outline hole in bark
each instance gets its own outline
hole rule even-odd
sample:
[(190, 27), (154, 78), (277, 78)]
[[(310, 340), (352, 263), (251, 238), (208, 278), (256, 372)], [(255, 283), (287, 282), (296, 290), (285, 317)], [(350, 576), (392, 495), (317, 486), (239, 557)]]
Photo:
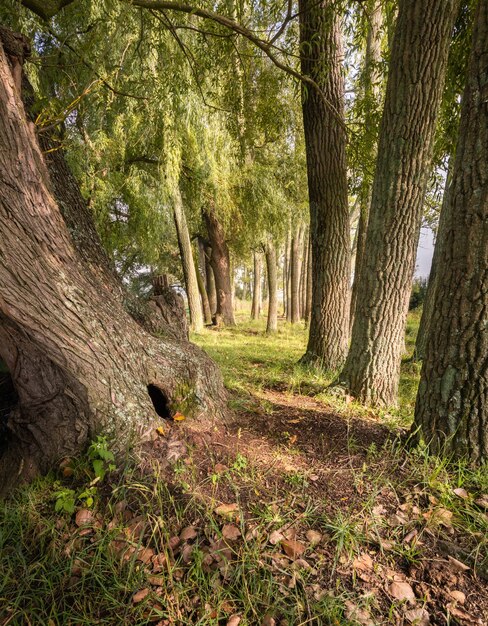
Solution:
[(0, 358), (0, 455), (4, 452), (7, 447), (10, 437), (10, 432), (7, 425), (9, 415), (18, 402), (18, 396), (14, 386), (11, 375), (4, 361)]
[(165, 419), (171, 419), (171, 413), (169, 407), (169, 401), (167, 397), (157, 385), (149, 384), (147, 387), (148, 393), (152, 401), (155, 410), (157, 414)]

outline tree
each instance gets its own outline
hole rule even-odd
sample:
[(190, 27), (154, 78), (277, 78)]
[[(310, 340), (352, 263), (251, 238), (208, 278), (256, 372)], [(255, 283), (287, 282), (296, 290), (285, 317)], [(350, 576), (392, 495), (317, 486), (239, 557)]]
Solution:
[(253, 278), (253, 288), (252, 299), (251, 318), (254, 320), (259, 319), (261, 311), (261, 288), (262, 260), (261, 253), (254, 251), (253, 256), (254, 265)]
[(185, 214), (180, 190), (177, 185), (173, 193), (173, 210), (184, 276), (190, 314), (190, 318), (192, 327), (195, 332), (199, 332), (203, 329), (203, 325), (202, 305), (200, 301), (199, 288), (192, 247)]
[(310, 214), (310, 225), (313, 284), (309, 339), (304, 360), (319, 363), (331, 369), (339, 368), (343, 363), (346, 355), (349, 331), (350, 269), (349, 216), (347, 196), (346, 147), (346, 132), (344, 124), (344, 82), (341, 65), (342, 57), (342, 46), (339, 15), (334, 1), (329, 0), (300, 0), (300, 22), (301, 69), (303, 74), (313, 79), (321, 87), (321, 92), (315, 89), (303, 88), (302, 105), (306, 148)]
[(441, 97), (451, 32), (456, 14), (457, 2), (453, 0), (404, 0), (400, 4), (391, 55), (383, 115), (380, 130), (378, 153), (366, 242), (367, 258), (362, 267), (358, 287), (357, 304), (350, 348), (342, 377), (351, 394), (361, 401), (382, 405), (393, 405), (396, 400), (405, 324), (421, 221), (424, 196), (431, 159), (436, 117)]
[[(10, 38), (3, 30), (0, 51), (0, 229), (2, 233), (0, 244), (0, 354), (9, 367), (19, 398), (19, 404), (9, 419), (10, 438), (8, 450), (1, 459), (0, 475), (3, 488), (47, 469), (64, 456), (76, 455), (99, 431), (110, 436), (118, 448), (144, 437), (157, 415), (168, 418), (185, 396), (185, 409), (197, 416), (210, 408), (216, 416), (221, 412), (224, 395), (220, 373), (202, 351), (188, 343), (169, 338), (158, 339), (145, 332), (123, 308), (123, 292), (109, 276), (111, 272), (91, 264), (86, 257), (74, 230), (70, 235), (53, 194), (53, 187), (31, 123), (26, 117), (20, 95), (17, 69), (22, 63), (26, 48), (24, 38)], [(67, 180), (67, 203), (82, 202), (81, 196), (73, 197), (73, 185)]]
[(291, 256), (290, 263), (291, 277), (290, 281), (291, 303), (291, 323), (294, 324), (300, 322), (300, 281), (302, 262), (301, 252), (304, 230), (300, 225), (296, 230), (291, 241)]
[(265, 253), (267, 270), (268, 286), (268, 312), (266, 333), (271, 334), (277, 331), (278, 327), (278, 323), (277, 319), (278, 311), (277, 274), (277, 260), (275, 247), (272, 241), (267, 241), (265, 248)]
[(433, 452), (449, 454), (457, 458), (466, 457), (476, 463), (486, 462), (488, 458), (488, 328), (486, 320), (488, 305), (488, 111), (486, 104), (486, 52), (488, 48), (488, 7), (486, 2), (478, 1), (467, 82), (463, 97), (459, 136), (451, 182), (442, 218), (446, 222), (436, 246), (440, 246), (432, 320), (421, 375), (415, 413), (415, 424), (421, 428), (425, 440)]

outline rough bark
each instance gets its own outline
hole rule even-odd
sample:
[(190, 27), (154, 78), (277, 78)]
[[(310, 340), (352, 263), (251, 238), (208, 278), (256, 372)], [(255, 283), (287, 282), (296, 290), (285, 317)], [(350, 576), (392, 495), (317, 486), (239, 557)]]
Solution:
[(306, 299), (306, 295), (308, 275), (308, 264), (309, 242), (309, 233), (305, 228), (302, 244), (302, 260), (300, 282), (300, 315), (301, 319), (305, 319)]
[(215, 320), (226, 325), (235, 325), (233, 306), (232, 287), (230, 261), (229, 251), (225, 238), (225, 234), (222, 226), (212, 211), (209, 209), (203, 212), (204, 221), (206, 225), (211, 249), (210, 258), (210, 262), (215, 280), (216, 296), (217, 302), (215, 316)]
[(190, 318), (192, 329), (196, 332), (200, 332), (204, 325), (196, 270), (193, 256), (193, 252), (187, 223), (180, 190), (176, 188), (173, 194), (173, 212), (176, 229), (179, 248), (190, 314)]
[(253, 276), (253, 291), (252, 296), (251, 319), (256, 320), (260, 317), (262, 302), (261, 284), (262, 274), (262, 258), (261, 253), (254, 251), (253, 256), (254, 265)]
[(189, 333), (187, 317), (183, 298), (170, 287), (165, 287), (160, 290), (158, 294), (151, 296), (147, 305), (148, 313), (145, 317), (145, 326), (148, 331), (158, 335), (182, 341), (188, 341), (189, 337)]
[(374, 167), (377, 148), (377, 130), (374, 121), (379, 103), (381, 80), (380, 64), (381, 60), (381, 43), (383, 16), (381, 2), (377, 0), (369, 0), (367, 8), (368, 16), (368, 29), (363, 74), (363, 96), (365, 104), (364, 125), (364, 134), (363, 141), (368, 150), (364, 156), (365, 161), (362, 176), (361, 187), (359, 193), (359, 219), (356, 234), (354, 277), (351, 295), (350, 318), (350, 327), (352, 330), (357, 299), (357, 291), (366, 248), (366, 235), (369, 218), (369, 209), (371, 200), (372, 178), (370, 172)]
[(380, 405), (391, 405), (396, 403), (405, 325), (421, 222), (422, 210), (430, 164), (436, 118), (442, 93), (449, 43), (457, 7), (457, 0), (403, 0), (400, 5), (390, 62), (384, 109), (380, 130), (378, 153), (366, 242), (367, 258), (362, 264), (357, 290), (357, 303), (350, 349), (342, 377), (351, 394), (363, 402)]
[(488, 4), (480, 0), (476, 14), (467, 84), (464, 92), (458, 141), (451, 182), (446, 204), (443, 208), (445, 224), (443, 228), (436, 282), (433, 312), (423, 365), (416, 406), (415, 423), (421, 427), (425, 441), (434, 453), (444, 453), (457, 458), (464, 457), (476, 463), (488, 462), (488, 182), (488, 93), (487, 72), (488, 50)]
[(349, 331), (350, 270), (350, 233), (347, 188), (346, 153), (346, 134), (344, 125), (340, 122), (344, 116), (344, 82), (341, 65), (343, 57), (339, 14), (334, 0), (301, 0), (299, 4), (300, 12), (301, 72), (314, 79), (320, 86), (329, 104), (324, 99), (316, 90), (302, 90), (302, 103), (306, 150), (310, 214), (310, 229), (312, 245), (312, 269), (313, 273), (312, 304), (309, 338), (305, 360), (319, 363), (333, 370), (342, 365), (346, 354)]
[(278, 323), (277, 319), (278, 315), (278, 300), (277, 285), (278, 281), (277, 272), (277, 259), (276, 250), (272, 242), (268, 241), (265, 248), (265, 253), (267, 270), (268, 288), (268, 312), (266, 333), (270, 334), (276, 332), (278, 327)]
[(9, 63), (0, 44), (0, 232), (0, 356), (7, 364), (19, 397), (19, 404), (8, 418), (9, 443), (0, 461), (0, 491), (50, 467), (62, 457), (77, 454), (98, 431), (109, 435), (118, 449), (144, 436), (157, 417), (148, 390), (149, 385), (160, 395), (159, 410), (167, 417), (183, 393), (192, 398), (194, 415), (221, 415), (224, 393), (220, 375), (212, 361), (199, 349), (186, 342), (156, 338), (143, 331), (123, 308), (122, 295), (107, 285), (100, 271), (84, 259), (66, 225), (54, 197), (52, 183), (31, 123), (27, 120), (12, 69), (19, 60)]

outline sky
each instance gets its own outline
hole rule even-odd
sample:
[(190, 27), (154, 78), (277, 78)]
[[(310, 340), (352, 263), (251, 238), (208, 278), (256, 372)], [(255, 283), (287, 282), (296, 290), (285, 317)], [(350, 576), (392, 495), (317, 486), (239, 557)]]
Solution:
[(423, 227), (421, 230), (417, 252), (416, 266), (415, 271), (415, 277), (420, 278), (428, 278), (430, 270), (434, 248), (434, 242), (433, 233), (431, 229), (427, 227)]

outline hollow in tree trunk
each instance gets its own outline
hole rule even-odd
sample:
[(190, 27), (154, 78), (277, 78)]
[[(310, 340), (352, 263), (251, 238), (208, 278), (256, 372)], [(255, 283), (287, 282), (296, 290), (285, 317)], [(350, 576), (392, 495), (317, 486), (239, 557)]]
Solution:
[(229, 250), (227, 244), (223, 227), (210, 208), (202, 212), (207, 229), (211, 251), (210, 254), (210, 264), (212, 268), (215, 281), (216, 295), (217, 304), (215, 316), (217, 323), (221, 323), (232, 326), (235, 325), (233, 306), (232, 286)]
[(350, 349), (342, 377), (352, 396), (364, 402), (380, 405), (392, 405), (396, 402), (404, 337), (404, 332), (412, 281), (427, 179), (429, 172), (436, 118), (442, 92), (450, 38), (456, 14), (457, 0), (403, 0), (400, 5), (390, 62), (385, 102), (380, 131), (378, 154), (366, 241), (366, 257), (362, 265), (357, 288), (357, 302)]
[(265, 253), (267, 270), (268, 288), (268, 312), (266, 333), (270, 334), (276, 332), (278, 327), (277, 319), (278, 313), (277, 272), (277, 265), (276, 250), (272, 242), (268, 241), (265, 247)]
[[(8, 420), (9, 442), (0, 461), (0, 491), (48, 469), (63, 457), (77, 454), (98, 433), (109, 434), (115, 448), (124, 448), (131, 440), (135, 443), (151, 429), (156, 417), (155, 408), (166, 418), (184, 395), (187, 399), (186, 406), (197, 416), (221, 414), (224, 398), (221, 377), (215, 365), (201, 350), (187, 342), (168, 338), (158, 339), (145, 332), (124, 310), (122, 294), (100, 269), (84, 258), (69, 232), (53, 194), (53, 186), (31, 122), (27, 121), (17, 82), (11, 73), (22, 61), (22, 52), (7, 43), (0, 32), (0, 146), (0, 352), (0, 356), (8, 365), (20, 401)], [(157, 398), (154, 406), (149, 390)]]
[(344, 124), (344, 81), (342, 69), (342, 57), (341, 18), (334, 0), (299, 0), (300, 18), (301, 66), (303, 74), (311, 77), (322, 88), (323, 96), (315, 89), (302, 89), (302, 104), (306, 151), (310, 213), (310, 230), (312, 246), (312, 268), (313, 276), (311, 317), (308, 343), (304, 361), (315, 362), (334, 370), (343, 364), (347, 349), (349, 330), (350, 273), (350, 232), (347, 187), (346, 148), (346, 132)]
[(452, 179), (443, 213), (442, 241), (437, 242), (440, 248), (432, 317), (422, 369), (415, 414), (415, 423), (421, 428), (425, 441), (434, 453), (444, 453), (456, 458), (465, 457), (478, 464), (488, 461), (488, 326), (487, 322), (488, 300), (488, 126), (487, 87), (488, 7), (486, 2), (480, 1), (477, 8), (467, 84), (464, 92), (458, 141)]

